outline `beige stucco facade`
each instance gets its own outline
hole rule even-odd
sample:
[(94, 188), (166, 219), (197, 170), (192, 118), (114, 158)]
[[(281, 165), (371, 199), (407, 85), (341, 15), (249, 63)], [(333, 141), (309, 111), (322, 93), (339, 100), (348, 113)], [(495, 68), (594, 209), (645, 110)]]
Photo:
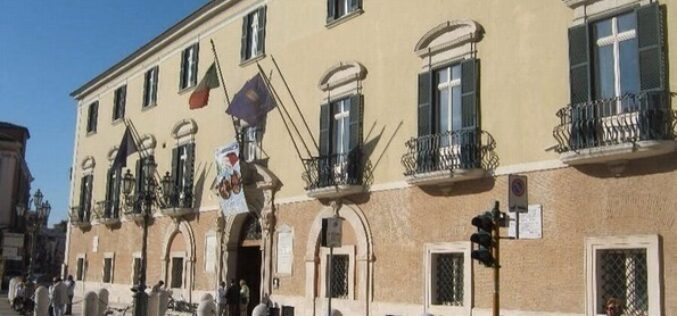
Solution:
[[(622, 245), (647, 248), (649, 315), (677, 315), (677, 269), (671, 264), (676, 258), (677, 170), (674, 138), (661, 143), (659, 156), (635, 159), (633, 149), (598, 163), (573, 166), (562, 160), (552, 131), (561, 122), (555, 113), (569, 104), (569, 27), (620, 11), (651, 5), (648, 1), (622, 0), (540, 0), (444, 1), (364, 0), (360, 10), (328, 25), (326, 1), (233, 0), (213, 1), (74, 92), (77, 112), (71, 206), (79, 205), (81, 177), (93, 174), (92, 202), (106, 200), (106, 177), (125, 129), (124, 120), (112, 121), (115, 89), (126, 84), (125, 119), (134, 123), (146, 152), (154, 155), (160, 176), (171, 169), (173, 147), (188, 142), (195, 144), (193, 209), (185, 216), (171, 217), (155, 209), (148, 233), (148, 284), (170, 279), (172, 256), (180, 256), (184, 262), (182, 286), (174, 291), (195, 302), (202, 292), (213, 292), (219, 281), (240, 276), (244, 215), (223, 218), (215, 191), (214, 149), (235, 139), (232, 118), (225, 113), (226, 97), (222, 87), (211, 90), (207, 107), (189, 111), (188, 99), (194, 88), (179, 90), (182, 50), (195, 43), (199, 43), (198, 82), (214, 59), (210, 39), (214, 42), (225, 85), (231, 98), (256, 72), (259, 63), (315, 156), (319, 154), (301, 121), (305, 119), (315, 139), (319, 137), (321, 106), (336, 93), (355, 92), (363, 97), (362, 140), (366, 176), (358, 193), (318, 199), (305, 187), (303, 168), (277, 109), (269, 112), (261, 144), (267, 163), (249, 166), (251, 179), (244, 179), (251, 210), (260, 218), (260, 295), (269, 295), (274, 305), (294, 307), (294, 315), (319, 315), (326, 312), (324, 289), (327, 248), (318, 246), (322, 218), (337, 214), (344, 219), (343, 248), (336, 250), (349, 256), (348, 296), (331, 304), (345, 315), (490, 315), (493, 287), (491, 270), (470, 260), (471, 219), (499, 201), (503, 212), (508, 209), (508, 174), (527, 175), (529, 203), (542, 206), (542, 237), (534, 240), (501, 240), (501, 310), (503, 315), (595, 315), (596, 304), (595, 244)], [(455, 174), (432, 186), (405, 177), (402, 162), (408, 140), (417, 136), (418, 75), (436, 67), (470, 58), (479, 60), (477, 90), (479, 128), (492, 143), (478, 177)], [(93, 219), (91, 225), (69, 226), (66, 266), (69, 274), (75, 274), (78, 257), (85, 260), (83, 280), (78, 285), (79, 292), (100, 287), (111, 288), (111, 301), (130, 302), (134, 258), (141, 255), (142, 225), (123, 216), (120, 223), (107, 226)], [(465, 288), (460, 306), (437, 306), (431, 303), (429, 250), (450, 249), (465, 254)], [(239, 60), (243, 16), (266, 5), (265, 52), (255, 62)], [(142, 108), (145, 72), (156, 65), (159, 69), (157, 105)], [(279, 231), (290, 237), (291, 272), (277, 272)], [(666, 91), (677, 91), (677, 52), (666, 49)], [(677, 2), (666, 0), (658, 2), (668, 26), (677, 15)], [(87, 133), (89, 103), (99, 101), (96, 133)], [(103, 258), (114, 256), (112, 283), (103, 283)], [(677, 32), (666, 32), (665, 47), (677, 42)], [(216, 236), (217, 246), (207, 249), (207, 236)], [(206, 264), (210, 251), (216, 258), (214, 269)], [(128, 165), (132, 170), (139, 153), (129, 156)], [(593, 152), (579, 155), (606, 156)], [(303, 119), (293, 105), (298, 103)]]

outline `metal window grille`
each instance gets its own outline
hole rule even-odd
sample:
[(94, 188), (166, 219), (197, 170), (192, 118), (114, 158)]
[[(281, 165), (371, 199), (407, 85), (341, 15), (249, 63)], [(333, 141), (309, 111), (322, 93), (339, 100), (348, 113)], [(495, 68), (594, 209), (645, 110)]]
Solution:
[(444, 254), (437, 254), (433, 256), (434, 274), (433, 285), (434, 289), (432, 297), (434, 299), (432, 303), (436, 305), (463, 306), (464, 270), (464, 257), (463, 253), (446, 253)]
[[(331, 265), (330, 284), (328, 285), (329, 293), (332, 298), (348, 298), (348, 291), (349, 259), (349, 255), (334, 255), (331, 261)], [(329, 256), (327, 256), (327, 260), (329, 261)]]
[(600, 260), (598, 275), (600, 282), (598, 286), (598, 313), (605, 314), (605, 302), (610, 298), (615, 298), (624, 303), (623, 310), (623, 315), (632, 316), (643, 316), (648, 315), (648, 286), (646, 249), (609, 249), (599, 251), (598, 255)]
[(104, 261), (104, 267), (103, 282), (106, 283), (111, 283), (112, 281), (112, 258), (105, 258)]
[(76, 275), (76, 279), (79, 281), (83, 280), (84, 274), (84, 259), (80, 258), (77, 259)]
[(171, 288), (181, 288), (183, 283), (183, 258), (174, 257), (173, 259), (172, 257), (172, 273)]
[(139, 278), (141, 267), (141, 259), (139, 258), (134, 258), (133, 261), (133, 277), (132, 282), (133, 284), (137, 284), (139, 280)]

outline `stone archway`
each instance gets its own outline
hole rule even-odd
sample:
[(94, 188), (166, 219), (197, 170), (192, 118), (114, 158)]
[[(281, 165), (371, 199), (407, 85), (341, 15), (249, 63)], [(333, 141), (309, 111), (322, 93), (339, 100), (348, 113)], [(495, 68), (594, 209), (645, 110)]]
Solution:
[(194, 288), (195, 258), (195, 239), (193, 230), (188, 222), (182, 221), (169, 226), (165, 232), (163, 243), (163, 272), (162, 274), (168, 289), (179, 283), (176, 274), (180, 269), (181, 272), (180, 279), (180, 286), (174, 288), (179, 291), (188, 301), (192, 301), (192, 291)]

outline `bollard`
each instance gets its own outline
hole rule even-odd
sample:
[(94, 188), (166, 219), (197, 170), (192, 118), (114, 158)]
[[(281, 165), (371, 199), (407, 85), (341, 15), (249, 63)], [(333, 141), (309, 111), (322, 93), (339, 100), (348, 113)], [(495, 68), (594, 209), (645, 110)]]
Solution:
[(103, 316), (108, 306), (109, 300), (109, 291), (105, 288), (101, 288), (98, 292), (98, 302), (97, 307), (98, 305), (98, 311), (97, 315), (99, 316)]
[(34, 316), (47, 316), (49, 308), (49, 293), (48, 289), (43, 286), (39, 286), (35, 293), (35, 297)]
[(168, 308), (169, 294), (169, 292), (165, 290), (162, 290), (158, 292), (158, 311), (159, 315), (165, 315), (166, 312)]
[(155, 292), (151, 292), (148, 296), (148, 302), (147, 306), (148, 310), (148, 316), (160, 316), (159, 309), (159, 297), (160, 293), (161, 292), (157, 291)]
[[(342, 316), (342, 313), (341, 312), (337, 310), (332, 308), (331, 311), (331, 316)], [(326, 308), (322, 315), (327, 315), (328, 313), (327, 314)]]
[(90, 291), (85, 294), (82, 304), (82, 316), (96, 316), (98, 312), (98, 298), (96, 293), (92, 291)]
[(252, 316), (268, 316), (268, 307), (266, 304), (262, 303), (260, 303), (254, 308), (252, 312)]
[(205, 293), (207, 294), (202, 295), (197, 311), (197, 315), (200, 316), (211, 316), (216, 315), (216, 306), (212, 297), (211, 294)]

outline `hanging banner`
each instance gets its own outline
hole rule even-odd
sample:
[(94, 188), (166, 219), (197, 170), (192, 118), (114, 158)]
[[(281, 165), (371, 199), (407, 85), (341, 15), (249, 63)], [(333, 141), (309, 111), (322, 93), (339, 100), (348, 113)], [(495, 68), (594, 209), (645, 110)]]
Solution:
[(215, 156), (217, 172), (216, 191), (219, 198), (219, 202), (221, 210), (225, 216), (229, 216), (248, 212), (247, 204), (245, 198), (242, 186), (242, 182), (239, 159), (239, 145), (237, 140), (225, 146), (216, 149)]

